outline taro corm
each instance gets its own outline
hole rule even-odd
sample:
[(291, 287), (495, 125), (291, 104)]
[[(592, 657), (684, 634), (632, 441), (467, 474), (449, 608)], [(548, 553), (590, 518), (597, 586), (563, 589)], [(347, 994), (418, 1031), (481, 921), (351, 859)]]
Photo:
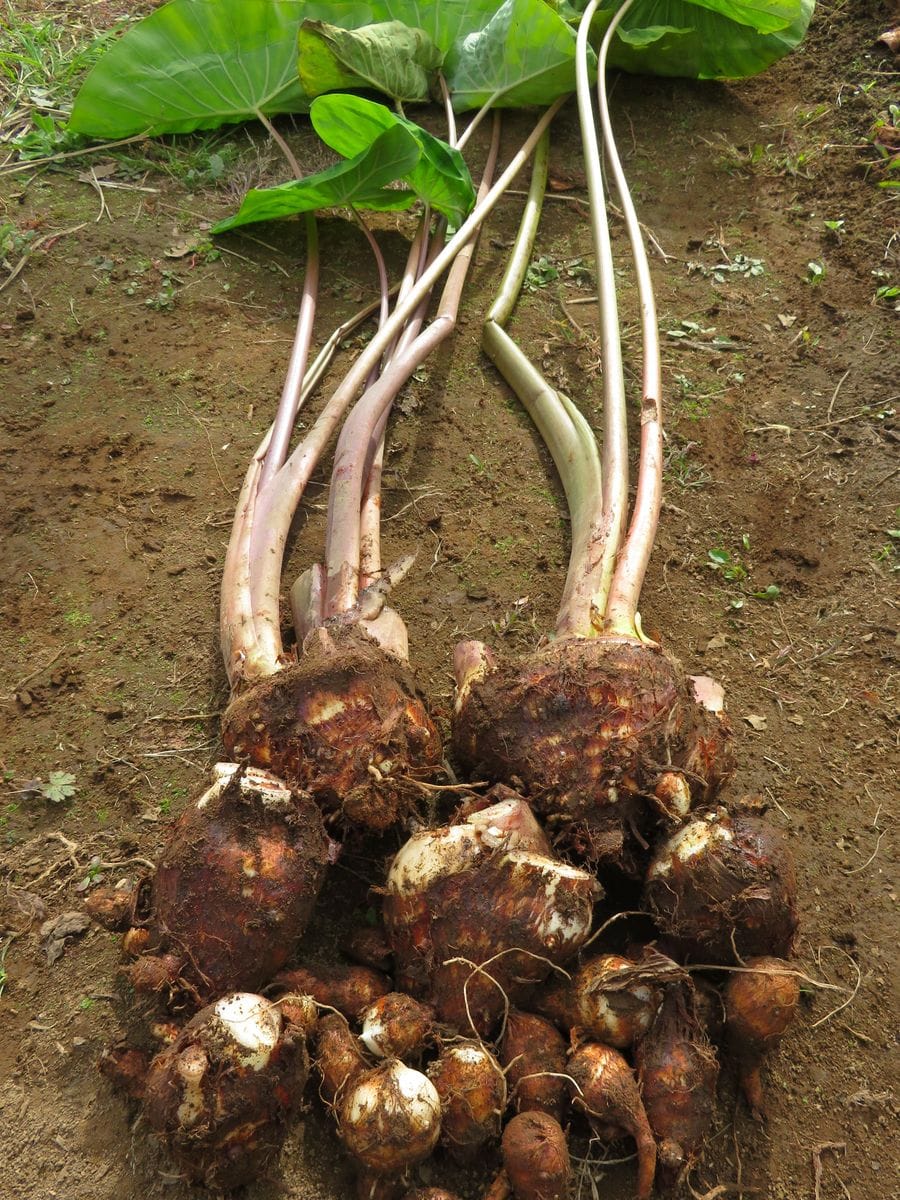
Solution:
[(796, 1015), (800, 993), (798, 975), (785, 962), (770, 956), (747, 958), (744, 968), (731, 974), (725, 988), (725, 1029), (728, 1047), (737, 1064), (740, 1084), (755, 1120), (762, 1121), (766, 1117), (761, 1074), (763, 1058), (777, 1046)]
[(670, 1189), (684, 1180), (712, 1133), (719, 1065), (713, 1048), (697, 1012), (694, 989), (689, 980), (670, 986), (650, 1028), (638, 1043), (635, 1055), (640, 1091), (650, 1127), (657, 1142), (657, 1187)]
[(619, 1052), (599, 1042), (588, 1042), (575, 1048), (568, 1064), (569, 1087), (573, 1108), (586, 1116), (597, 1138), (617, 1138), (623, 1132), (634, 1139), (637, 1150), (637, 1200), (648, 1200), (652, 1190), (656, 1166), (657, 1148), (641, 1098), (637, 1082), (627, 1061)]
[(572, 960), (590, 934), (594, 903), (601, 892), (592, 875), (549, 854), (545, 837), (526, 803), (515, 797), (479, 810), (460, 823), (417, 833), (397, 853), (388, 872), (384, 902), (385, 927), (395, 954), (398, 984), (433, 1005), (438, 1018), (465, 1035), (489, 1036), (496, 1028), (510, 1002), (544, 981), (554, 968)]
[(258, 995), (234, 992), (209, 1005), (188, 1022), (172, 1043), (150, 1062), (143, 1088), (143, 1108), (146, 1119), (168, 1149), (186, 1180), (220, 1191), (238, 1187), (256, 1177), (278, 1154), (292, 1118), (297, 1112), (307, 1078), (309, 1062), (305, 1045), (308, 1011), (297, 1007), (285, 1012)]
[(321, 887), (333, 849), (317, 804), (267, 772), (218, 763), (215, 782), (172, 825), (154, 874), (138, 886), (131, 914), (132, 926), (123, 939), (123, 952), (134, 960), (123, 971), (137, 992), (154, 994), (165, 1008), (196, 1009), (231, 989), (258, 990), (295, 954)]

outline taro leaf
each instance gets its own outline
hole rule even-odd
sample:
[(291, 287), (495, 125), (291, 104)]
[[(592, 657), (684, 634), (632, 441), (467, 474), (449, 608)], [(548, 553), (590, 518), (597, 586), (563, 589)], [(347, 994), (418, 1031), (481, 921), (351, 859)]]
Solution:
[(797, 0), (689, 0), (690, 5), (704, 8), (721, 15), (737, 23), (749, 26), (761, 33), (772, 33), (787, 28), (796, 20), (800, 6)]
[(303, 17), (323, 20), (347, 29), (356, 29), (366, 25), (389, 21), (398, 21), (409, 27), (422, 30), (444, 55), (458, 39), (487, 25), (496, 9), (496, 0), (441, 0), (437, 4), (431, 0), (309, 0), (304, 6)]
[(481, 29), (457, 38), (447, 55), (443, 69), (457, 111), (481, 106), (494, 96), (500, 107), (545, 104), (575, 89), (575, 32), (544, 0), (504, 0)]
[[(99, 61), (78, 92), (68, 127), (74, 132), (111, 139), (143, 133), (189, 132), (279, 112), (304, 112), (310, 104), (297, 76), (297, 41), (301, 20), (317, 20), (352, 30), (394, 20), (424, 32), (444, 55), (452, 49), (460, 93), (456, 107), (466, 108), (510, 86), (503, 103), (544, 103), (573, 87), (574, 33), (543, 0), (508, 0), (495, 12), (496, 0), (251, 0), (171, 0), (131, 28)], [(470, 49), (478, 52), (467, 70)]]
[(330, 0), (330, 4), (309, 0), (304, 16), (325, 20), (349, 29), (372, 23), (393, 20), (424, 31), (446, 57), (442, 68), (457, 110), (476, 107), (500, 91), (503, 105), (545, 104), (574, 88), (575, 33), (545, 0), (507, 0), (498, 6), (496, 0), (441, 0), (440, 4), (418, 0)]
[(309, 103), (296, 76), (296, 37), (303, 6), (295, 0), (172, 0), (133, 26), (97, 63), (77, 94), (68, 128), (84, 135), (113, 139), (140, 133), (188, 132), (246, 120), (260, 113), (306, 112)]
[[(642, 0), (641, 4), (624, 18), (609, 53), (609, 64), (631, 72), (694, 78), (739, 79), (760, 72), (796, 47), (804, 37), (816, 0), (748, 0), (744, 3), (733, 3), (729, 0)], [(758, 33), (750, 18), (768, 31)]]
[(423, 30), (409, 27), (398, 21), (388, 21), (348, 31), (322, 21), (304, 20), (299, 35), (299, 75), (304, 90), (309, 97), (340, 89), (370, 87), (402, 102), (428, 102), (431, 94), (431, 81), (444, 58), (442, 53)]
[(446, 216), (454, 226), (460, 225), (474, 204), (475, 193), (467, 167), (460, 153), (424, 130), (394, 113), (384, 105), (353, 95), (335, 94), (317, 98), (311, 106), (310, 117), (316, 131), (325, 143), (344, 157), (357, 154), (384, 130), (401, 127), (415, 138), (421, 149), (421, 157), (405, 179), (421, 199)]
[(416, 197), (411, 191), (388, 188), (386, 185), (408, 174), (415, 166), (421, 154), (418, 142), (405, 128), (398, 126), (383, 132), (361, 153), (350, 159), (312, 175), (269, 188), (249, 190), (237, 214), (214, 225), (211, 233), (221, 233), (248, 223), (294, 215), (323, 208), (352, 206), (383, 211), (407, 208)]

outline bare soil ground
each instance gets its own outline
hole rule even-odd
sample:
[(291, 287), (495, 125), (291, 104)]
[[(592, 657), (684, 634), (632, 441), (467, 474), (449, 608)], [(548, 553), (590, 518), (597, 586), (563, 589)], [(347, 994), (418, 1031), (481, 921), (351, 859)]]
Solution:
[[(668, 398), (667, 502), (642, 606), (644, 624), (690, 667), (722, 679), (739, 739), (740, 769), (731, 793), (761, 795), (798, 859), (802, 924), (798, 961), (810, 978), (841, 989), (804, 986), (802, 1012), (768, 1071), (769, 1125), (754, 1126), (726, 1076), (707, 1156), (692, 1178), (695, 1194), (865, 1200), (896, 1196), (897, 883), (896, 628), (898, 356), (896, 300), (875, 293), (899, 281), (896, 192), (871, 138), (877, 119), (890, 121), (894, 60), (875, 41), (894, 13), (878, 0), (824, 0), (804, 48), (760, 79), (732, 86), (620, 78), (614, 108), (642, 217), (667, 257), (655, 256)], [(95, 929), (71, 938), (52, 964), (40, 934), (43, 921), (77, 909), (91, 882), (138, 874), (220, 754), (217, 720), (227, 692), (217, 648), (217, 595), (230, 519), (243, 471), (278, 397), (301, 286), (302, 242), (294, 224), (224, 240), (220, 254), (183, 252), (258, 177), (266, 152), (256, 134), (227, 133), (219, 176), (207, 150), (194, 176), (114, 160), (76, 159), (64, 169), (0, 176), (0, 221), (47, 238), (10, 282), (13, 253), (0, 274), (2, 485), (0, 565), (2, 914), (0, 1028), (0, 1187), (9, 1198), (119, 1200), (190, 1194), (130, 1110), (97, 1076), (96, 1058), (117, 1029), (117, 937)], [(421, 683), (444, 721), (450, 706), (452, 645), (472, 634), (512, 653), (534, 644), (550, 628), (568, 552), (561, 490), (527, 420), (478, 351), (479, 327), (521, 204), (510, 196), (483, 238), (459, 334), (406, 391), (390, 430), (385, 499), (386, 559), (417, 550), (416, 566), (396, 595)], [(551, 175), (563, 189), (548, 201), (533, 285), (511, 327), (551, 376), (596, 417), (598, 351), (592, 327), (590, 240), (574, 113), (566, 113), (555, 128)], [(272, 1178), (247, 1189), (248, 1200), (339, 1198), (352, 1187), (336, 1142), (312, 1102)], [(367, 298), (373, 269), (362, 239), (348, 222), (323, 220), (323, 331)], [(340, 928), (359, 916), (395, 842), (347, 857), (333, 873), (311, 947), (328, 955)], [(286, 580), (314, 559), (323, 541), (323, 473), (298, 518)], [(581, 1169), (577, 1195), (629, 1196), (634, 1165)], [(128, 5), (29, 4), (62, 19), (110, 20)], [(74, 775), (75, 795), (54, 803), (39, 792), (55, 770)], [(638, 351), (632, 286), (622, 275), (628, 351)], [(395, 263), (405, 245), (400, 224), (383, 235)], [(287, 129), (300, 155), (311, 154), (309, 134)], [(468, 1198), (481, 1194), (475, 1174), (456, 1183)]]

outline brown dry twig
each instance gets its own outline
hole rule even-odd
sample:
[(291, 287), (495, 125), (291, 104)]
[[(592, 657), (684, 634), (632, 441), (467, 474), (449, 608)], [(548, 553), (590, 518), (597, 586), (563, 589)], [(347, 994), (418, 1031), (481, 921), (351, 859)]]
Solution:
[(12, 695), (16, 695), (26, 684), (30, 682), (56, 662), (62, 655), (64, 649), (59, 649), (52, 657), (15, 684), (12, 689)]
[(761, 1188), (746, 1187), (739, 1183), (723, 1183), (702, 1194), (689, 1185), (689, 1189), (694, 1200), (718, 1200), (722, 1196), (738, 1194), (745, 1195), (756, 1195), (761, 1194)]
[(812, 1156), (814, 1179), (814, 1194), (815, 1200), (821, 1200), (821, 1188), (823, 1172), (822, 1156), (827, 1152), (838, 1154), (846, 1153), (846, 1143), (829, 1142), (820, 1144), (813, 1149)]
[[(73, 874), (77, 875), (88, 870), (88, 866), (82, 865), (77, 856), (77, 852), (80, 848), (79, 844), (70, 839), (60, 831), (54, 831), (47, 834), (44, 840), (48, 842), (54, 841), (62, 844), (65, 850), (65, 855), (55, 860), (28, 884), (33, 887), (66, 866), (70, 867)], [(117, 870), (132, 866), (142, 866), (151, 870), (155, 870), (155, 865), (151, 860), (138, 856), (117, 862), (101, 860), (95, 864), (97, 870)], [(66, 879), (57, 885), (56, 891), (65, 886)]]
[(44, 244), (77, 232), (86, 227), (84, 222), (76, 226), (61, 230), (50, 232), (36, 239), (32, 242), (4, 280), (0, 284), (0, 293), (9, 286), (17, 277), (24, 267), (29, 258)]

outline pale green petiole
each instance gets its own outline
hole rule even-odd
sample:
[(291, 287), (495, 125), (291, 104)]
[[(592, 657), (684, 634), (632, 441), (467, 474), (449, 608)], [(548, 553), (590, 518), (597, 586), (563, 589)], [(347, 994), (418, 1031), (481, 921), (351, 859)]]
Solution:
[(546, 188), (549, 137), (546, 133), (536, 149), (529, 193), (518, 232), (499, 291), (483, 327), (482, 346), (524, 406), (551, 453), (565, 491), (572, 522), (572, 540), (570, 563), (557, 623), (557, 635), (573, 634), (588, 635), (592, 630), (592, 602), (595, 589), (602, 506), (602, 485), (600, 461), (593, 432), (584, 417), (567, 397), (552, 387), (504, 330), (520, 292), (531, 257)]

